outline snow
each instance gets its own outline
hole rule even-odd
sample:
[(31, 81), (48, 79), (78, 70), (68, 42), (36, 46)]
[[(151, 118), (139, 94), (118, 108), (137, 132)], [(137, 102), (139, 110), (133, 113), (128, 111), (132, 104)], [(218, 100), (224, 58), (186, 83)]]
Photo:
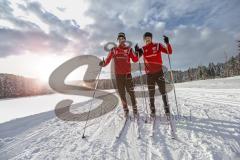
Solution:
[(0, 100), (0, 123), (1, 123), (12, 120), (18, 118), (24, 117), (48, 111), (54, 110), (55, 107), (57, 102), (64, 99), (69, 99), (69, 98), (77, 102), (80, 102), (85, 101), (91, 99), (88, 97), (81, 96), (77, 96), (58, 94), (53, 94), (49, 95), (45, 95), (29, 97), (10, 99), (9, 99), (3, 100), (5, 99)]
[(187, 82), (181, 83), (177, 83), (176, 86), (182, 88), (208, 88), (217, 89), (240, 89), (240, 80), (239, 76), (234, 76), (236, 77), (220, 78), (204, 80), (200, 80)]
[[(64, 97), (54, 95), (49, 95), (40, 100), (36, 100), (35, 97), (22, 98), (22, 102), (15, 106), (19, 99), (0, 101), (0, 110), (1, 116), (9, 117), (0, 120), (5, 123), (0, 124), (0, 160), (9, 159), (13, 160), (30, 159), (91, 159), (148, 159), (156, 160), (167, 159), (222, 159), (226, 160), (231, 159), (239, 159), (240, 154), (240, 76), (229, 78), (188, 82), (176, 84), (176, 90), (178, 102), (182, 115), (176, 125), (177, 129), (178, 140), (170, 139), (169, 127), (164, 117), (161, 98), (156, 98), (157, 112), (158, 117), (156, 121), (154, 137), (150, 137), (151, 128), (151, 124), (142, 122), (145, 115), (142, 98), (137, 99), (140, 111), (140, 127), (141, 139), (137, 139), (137, 135), (135, 125), (133, 121), (128, 121), (121, 137), (116, 141), (116, 136), (123, 122), (122, 114), (122, 110), (119, 105), (113, 111), (93, 120), (89, 121), (86, 132), (87, 138), (81, 139), (85, 122), (69, 122), (63, 121), (56, 117), (51, 109), (58, 102)], [(84, 111), (82, 110), (83, 103), (79, 103), (83, 99), (73, 96), (69, 99), (74, 99), (74, 112)], [(176, 114), (173, 91), (169, 95), (170, 104)], [(32, 112), (24, 113), (16, 107), (28, 108)], [(1, 105), (8, 102), (8, 108), (13, 107), (11, 112)], [(6, 122), (3, 121), (12, 119), (16, 114), (20, 118)], [(38, 109), (45, 106), (49, 106), (44, 109)], [(99, 100), (95, 102), (99, 103)]]

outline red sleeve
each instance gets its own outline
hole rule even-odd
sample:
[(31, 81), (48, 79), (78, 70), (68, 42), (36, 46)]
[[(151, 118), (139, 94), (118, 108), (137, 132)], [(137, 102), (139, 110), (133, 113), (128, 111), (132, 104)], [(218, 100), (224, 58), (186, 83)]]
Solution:
[(172, 54), (172, 48), (170, 44), (167, 44), (167, 48), (161, 44), (159, 43), (160, 48), (159, 46), (159, 48), (161, 52), (168, 54)]
[(108, 55), (105, 61), (104, 66), (104, 67), (109, 64), (113, 56), (114, 52), (114, 48), (112, 49), (111, 50)]
[(133, 49), (131, 48), (130, 47), (129, 57), (131, 58), (133, 62), (137, 62), (138, 60), (138, 56), (133, 53)]

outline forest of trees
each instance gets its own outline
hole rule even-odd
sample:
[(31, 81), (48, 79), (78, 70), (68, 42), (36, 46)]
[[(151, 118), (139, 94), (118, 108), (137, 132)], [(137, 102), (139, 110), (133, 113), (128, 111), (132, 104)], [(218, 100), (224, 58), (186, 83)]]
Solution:
[(43, 84), (43, 83), (35, 79), (22, 77), (23, 76), (18, 76), (11, 74), (2, 74), (4, 73), (0, 74), (0, 99), (2, 98), (6, 98), (21, 97), (37, 95), (48, 94), (53, 93), (51, 89), (49, 88), (47, 84)]
[[(179, 82), (191, 81), (196, 80), (201, 80), (208, 79), (219, 78), (235, 76), (240, 75), (240, 53), (236, 56), (232, 56), (229, 60), (224, 63), (216, 63), (218, 64), (211, 63), (210, 62), (208, 66), (199, 66), (196, 68), (189, 68), (188, 70), (184, 71), (173, 71), (174, 79), (176, 83)], [(169, 78), (169, 73), (168, 76)]]

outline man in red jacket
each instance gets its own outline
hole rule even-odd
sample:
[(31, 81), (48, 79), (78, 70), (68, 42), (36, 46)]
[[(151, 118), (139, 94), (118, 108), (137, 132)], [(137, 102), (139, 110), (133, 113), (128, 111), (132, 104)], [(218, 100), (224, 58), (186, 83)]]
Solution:
[(131, 100), (133, 108), (133, 112), (134, 116), (138, 116), (138, 112), (136, 104), (136, 99), (134, 91), (134, 87), (132, 79), (131, 70), (131, 64), (130, 59), (134, 62), (138, 62), (138, 57), (134, 54), (132, 48), (129, 47), (125, 45), (126, 39), (125, 34), (121, 32), (120, 32), (117, 39), (119, 42), (119, 46), (117, 47), (112, 48), (108, 55), (106, 59), (106, 61), (102, 61), (98, 64), (103, 67), (104, 67), (109, 64), (112, 59), (114, 60), (114, 67), (116, 79), (117, 88), (122, 102), (125, 115), (126, 116), (128, 116), (129, 111), (126, 99), (126, 93), (125, 89), (126, 89), (131, 98)]
[(169, 41), (168, 37), (164, 36), (164, 42), (166, 43), (166, 47), (160, 43), (153, 43), (152, 40), (152, 35), (150, 32), (146, 32), (143, 37), (146, 45), (141, 48), (139, 48), (137, 44), (135, 47), (135, 52), (140, 56), (144, 55), (143, 56), (145, 65), (145, 71), (147, 75), (147, 82), (149, 94), (150, 102), (151, 116), (155, 118), (155, 105), (154, 101), (155, 89), (155, 84), (157, 84), (160, 92), (162, 96), (162, 98), (164, 105), (165, 114), (169, 117), (170, 113), (168, 101), (165, 84), (164, 74), (162, 68), (162, 59), (161, 54), (164, 53), (168, 54), (172, 54), (172, 48), (170, 44), (169, 45)]

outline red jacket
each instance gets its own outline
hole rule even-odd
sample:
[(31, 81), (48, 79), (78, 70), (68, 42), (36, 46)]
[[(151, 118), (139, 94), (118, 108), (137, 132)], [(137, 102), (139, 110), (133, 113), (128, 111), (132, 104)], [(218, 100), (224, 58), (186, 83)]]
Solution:
[(130, 60), (131, 58), (133, 62), (137, 62), (138, 61), (138, 57), (134, 55), (132, 48), (120, 45), (121, 46), (115, 47), (109, 52), (109, 53), (105, 61), (105, 62), (104, 66), (108, 65), (113, 57), (115, 66), (115, 74), (127, 74), (131, 73), (131, 64)]
[(172, 54), (172, 48), (170, 44), (167, 45), (167, 48), (160, 43), (151, 43), (142, 47), (144, 60), (145, 66), (145, 71), (148, 75), (149, 74), (155, 73), (161, 70), (162, 66), (162, 58), (161, 54), (162, 52), (168, 54)]

